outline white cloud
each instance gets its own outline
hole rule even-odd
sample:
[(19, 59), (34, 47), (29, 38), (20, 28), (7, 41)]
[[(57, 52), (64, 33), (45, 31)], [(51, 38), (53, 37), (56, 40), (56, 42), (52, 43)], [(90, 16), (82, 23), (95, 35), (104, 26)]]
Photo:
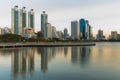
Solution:
[[(73, 20), (79, 20), (80, 18), (84, 18), (89, 20), (90, 23), (93, 27), (94, 33), (97, 33), (97, 30), (100, 28), (104, 30), (107, 35), (108, 32), (109, 34), (111, 30), (115, 30), (119, 31), (120, 27), (120, 8), (119, 10), (120, 5), (119, 0), (116, 0), (117, 2), (113, 1), (115, 0), (110, 0), (102, 1), (99, 0), (99, 2), (95, 0), (72, 0), (61, 0), (61, 2), (60, 2), (57, 0), (23, 0), (14, 0), (16, 1), (10, 0), (3, 0), (5, 1), (0, 1), (0, 6), (1, 4), (0, 11), (0, 26), (7, 26), (5, 25), (11, 26), (11, 8), (15, 6), (13, 5), (18, 5), (19, 7), (20, 8), (24, 6), (26, 6), (27, 10), (31, 9), (31, 8), (35, 9), (35, 17), (36, 15), (35, 23), (36, 31), (40, 30), (40, 15), (44, 9), (46, 11), (49, 17), (49, 21), (52, 25), (56, 26), (57, 30), (63, 30), (63, 28), (67, 27), (69, 30), (70, 33), (70, 22)], [(74, 2), (76, 1), (76, 3)]]

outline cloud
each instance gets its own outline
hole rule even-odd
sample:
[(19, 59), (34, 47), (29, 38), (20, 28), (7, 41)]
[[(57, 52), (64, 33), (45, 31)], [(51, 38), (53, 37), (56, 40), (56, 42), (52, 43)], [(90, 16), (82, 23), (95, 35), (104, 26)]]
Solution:
[(5, 25), (11, 26), (11, 8), (17, 5), (21, 8), (24, 6), (26, 6), (28, 12), (31, 8), (35, 9), (35, 26), (36, 31), (40, 30), (40, 15), (44, 9), (46, 11), (49, 17), (49, 21), (52, 25), (56, 26), (57, 30), (63, 30), (65, 27), (69, 29), (69, 34), (70, 32), (70, 22), (73, 20), (79, 20), (80, 18), (84, 18), (89, 20), (90, 23), (93, 27), (94, 33), (96, 34), (98, 29), (100, 28), (104, 30), (105, 34), (110, 33), (111, 30), (119, 30), (120, 22), (119, 24), (120, 18), (120, 8), (119, 10), (120, 5), (120, 1), (118, 0), (83, 0), (3, 0), (5, 1), (0, 1), (0, 26), (7, 26)]

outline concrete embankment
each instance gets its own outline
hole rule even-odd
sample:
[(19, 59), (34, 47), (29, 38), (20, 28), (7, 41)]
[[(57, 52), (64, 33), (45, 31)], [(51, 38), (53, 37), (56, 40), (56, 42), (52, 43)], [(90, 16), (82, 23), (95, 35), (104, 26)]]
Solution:
[(0, 44), (0, 48), (10, 48), (14, 47), (12, 48), (19, 47), (57, 47), (70, 46), (93, 46), (97, 45), (93, 42), (85, 42), (81, 43), (83, 42), (77, 43), (61, 43), (57, 42), (59, 43), (55, 42), (57, 43), (2, 43)]

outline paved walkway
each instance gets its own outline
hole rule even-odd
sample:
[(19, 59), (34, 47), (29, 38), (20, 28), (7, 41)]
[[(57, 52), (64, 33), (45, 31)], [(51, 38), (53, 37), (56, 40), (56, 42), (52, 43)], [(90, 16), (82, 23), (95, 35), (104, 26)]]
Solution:
[(5, 48), (18, 47), (54, 47), (67, 46), (93, 46), (97, 45), (93, 42), (83, 42), (77, 43), (79, 42), (73, 43), (69, 42), (67, 43), (63, 42), (65, 43), (59, 42), (55, 43), (53, 42), (49, 43), (51, 42), (47, 43), (0, 43), (0, 48)]

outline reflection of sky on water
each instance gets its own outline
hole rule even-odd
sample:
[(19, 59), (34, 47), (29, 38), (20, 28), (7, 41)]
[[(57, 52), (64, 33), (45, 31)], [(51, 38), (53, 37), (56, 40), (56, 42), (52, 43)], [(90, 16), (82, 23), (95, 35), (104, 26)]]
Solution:
[[(106, 44), (104, 42), (104, 46), (102, 47), (103, 44), (99, 43), (97, 43), (97, 46), (89, 47), (53, 47), (31, 48), (25, 48), (5, 49), (0, 49), (0, 71), (3, 73), (0, 73), (0, 80), (10, 80), (8, 79), (15, 80), (24, 80), (22, 79), (28, 80), (32, 79), (33, 80), (81, 80), (87, 80), (91, 79), (93, 80), (97, 79), (102, 80), (119, 80), (120, 78), (119, 76), (120, 72), (119, 68), (120, 64), (119, 65), (120, 61), (119, 46), (117, 45), (120, 45), (119, 43), (109, 44), (110, 43)], [(112, 49), (113, 46), (117, 46), (115, 50), (115, 48)]]

